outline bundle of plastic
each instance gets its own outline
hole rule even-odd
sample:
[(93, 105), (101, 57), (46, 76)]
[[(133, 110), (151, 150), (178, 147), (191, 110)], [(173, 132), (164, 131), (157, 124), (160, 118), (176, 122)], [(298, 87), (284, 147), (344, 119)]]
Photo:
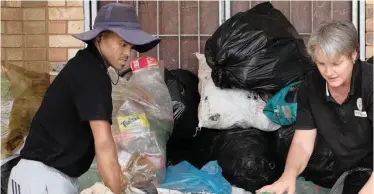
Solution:
[(249, 128), (253, 127), (265, 131), (272, 131), (277, 130), (280, 126), (272, 122), (263, 112), (266, 103), (258, 93), (237, 89), (222, 89), (215, 86), (211, 77), (212, 69), (207, 65), (205, 55), (197, 53), (195, 54), (199, 61), (199, 71), (198, 75), (199, 79), (199, 90), (201, 98), (198, 110), (199, 126), (200, 127), (215, 129), (230, 129), (238, 127), (243, 128)]
[(133, 74), (129, 80), (114, 87), (112, 97), (114, 105), (113, 122), (112, 128), (119, 153), (119, 162), (123, 167), (123, 171), (128, 180), (128, 187), (145, 188), (149, 188), (162, 182), (164, 178), (166, 168), (165, 164), (166, 152), (166, 145), (173, 129), (173, 107), (170, 95), (167, 87), (165, 83), (163, 74), (164, 68), (159, 66), (157, 59), (150, 57), (141, 57), (131, 62), (131, 67)]
[(2, 72), (1, 75), (1, 123), (2, 137), (6, 136), (5, 132), (8, 127), (9, 123), (10, 115), (12, 107), (14, 101), (10, 94), (9, 96), (10, 88), (10, 82), (8, 78), (6, 77), (4, 72)]
[(30, 71), (12, 64), (5, 64), (2, 68), (2, 110), (2, 124), (1, 128), (2, 142), (2, 158), (8, 157), (17, 150), (24, 144), (24, 137), (28, 134), (31, 122), (42, 101), (46, 91), (50, 84), (50, 78), (49, 74)]

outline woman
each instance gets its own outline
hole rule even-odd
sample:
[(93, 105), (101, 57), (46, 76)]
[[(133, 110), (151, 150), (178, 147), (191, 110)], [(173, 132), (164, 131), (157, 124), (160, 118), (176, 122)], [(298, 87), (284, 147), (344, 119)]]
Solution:
[[(284, 172), (276, 182), (262, 188), (256, 192), (267, 192), (279, 194), (288, 193), (295, 193), (296, 179), (305, 169), (313, 151), (316, 135), (321, 135), (331, 148), (335, 156), (334, 169), (336, 176), (342, 176), (345, 188), (339, 187), (342, 191), (337, 193), (349, 194), (358, 193), (363, 194), (372, 193), (373, 183), (372, 171), (373, 167), (373, 108), (372, 103), (373, 83), (373, 65), (358, 60), (358, 38), (356, 30), (352, 22), (331, 22), (322, 25), (312, 33), (306, 48), (319, 69), (305, 78), (298, 91), (298, 103), (297, 120), (295, 126), (296, 130), (290, 148)], [(340, 181), (336, 184), (341, 187)]]

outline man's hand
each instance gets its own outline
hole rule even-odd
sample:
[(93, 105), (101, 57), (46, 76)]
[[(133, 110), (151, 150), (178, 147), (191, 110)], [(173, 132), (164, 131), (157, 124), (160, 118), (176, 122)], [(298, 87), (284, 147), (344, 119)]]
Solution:
[(296, 181), (296, 177), (291, 175), (282, 175), (278, 180), (271, 185), (269, 185), (265, 186), (255, 192), (258, 194), (262, 192), (268, 192), (274, 194), (284, 194), (285, 192), (288, 194), (293, 194), (295, 193)]
[(123, 188), (127, 186), (127, 180), (124, 176), (122, 172), (119, 164), (118, 159), (117, 149), (113, 138), (111, 129), (110, 125), (108, 121), (100, 120), (90, 121), (90, 125), (93, 133), (95, 146), (96, 157), (98, 169), (102, 179), (105, 185), (110, 188), (113, 193), (117, 194), (121, 194)]
[(374, 193), (373, 191), (374, 187), (373, 186), (374, 182), (373, 173), (372, 174), (370, 177), (370, 178), (364, 186), (360, 191), (359, 194), (372, 194)]

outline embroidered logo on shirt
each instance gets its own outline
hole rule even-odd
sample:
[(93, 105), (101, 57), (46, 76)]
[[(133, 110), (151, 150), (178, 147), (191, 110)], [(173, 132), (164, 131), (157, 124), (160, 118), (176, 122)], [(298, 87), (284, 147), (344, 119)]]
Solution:
[(359, 111), (362, 111), (362, 98), (358, 98), (357, 101), (357, 106)]
[(363, 106), (362, 103), (362, 98), (358, 98), (356, 103), (357, 105), (358, 110), (354, 110), (354, 115), (358, 117), (367, 117), (367, 113), (364, 111), (362, 111)]

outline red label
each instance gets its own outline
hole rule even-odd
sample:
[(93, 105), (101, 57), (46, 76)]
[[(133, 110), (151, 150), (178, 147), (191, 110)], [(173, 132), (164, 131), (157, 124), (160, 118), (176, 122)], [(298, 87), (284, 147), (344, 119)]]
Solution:
[(135, 71), (141, 69), (146, 68), (150, 66), (157, 66), (158, 64), (158, 60), (156, 58), (150, 57), (142, 57), (138, 58), (132, 61), (130, 64), (132, 71)]

